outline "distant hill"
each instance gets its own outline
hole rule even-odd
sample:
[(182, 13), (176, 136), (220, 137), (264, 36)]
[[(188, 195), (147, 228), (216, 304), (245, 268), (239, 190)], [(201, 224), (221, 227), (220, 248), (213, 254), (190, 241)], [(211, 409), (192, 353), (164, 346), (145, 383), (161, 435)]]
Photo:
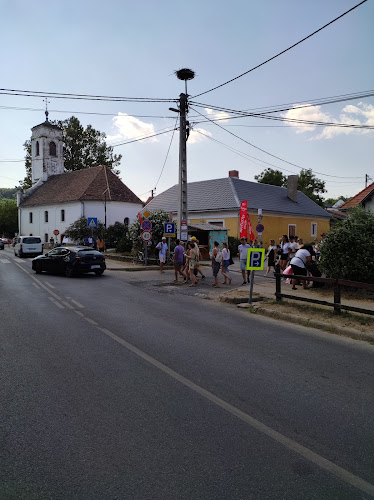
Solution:
[(17, 188), (0, 188), (0, 200), (4, 198), (7, 199), (9, 199), (16, 200), (17, 196)]

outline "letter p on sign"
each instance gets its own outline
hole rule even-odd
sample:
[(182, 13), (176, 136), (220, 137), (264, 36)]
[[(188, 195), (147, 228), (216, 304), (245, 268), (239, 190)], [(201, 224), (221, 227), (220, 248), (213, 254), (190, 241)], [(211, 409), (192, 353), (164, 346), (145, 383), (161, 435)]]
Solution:
[(248, 251), (247, 262), (247, 270), (262, 270), (264, 266), (265, 249), (262, 249), (256, 248), (254, 249), (249, 249)]

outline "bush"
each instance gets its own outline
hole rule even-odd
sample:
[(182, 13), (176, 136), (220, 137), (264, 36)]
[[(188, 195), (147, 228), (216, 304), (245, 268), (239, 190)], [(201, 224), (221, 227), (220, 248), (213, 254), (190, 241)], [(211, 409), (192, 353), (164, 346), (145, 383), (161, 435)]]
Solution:
[(229, 236), (228, 239), (228, 245), (230, 252), (230, 254), (231, 258), (236, 257), (238, 254), (238, 246), (241, 244), (240, 239), (233, 237)]
[(327, 235), (325, 241), (321, 246), (320, 268), (325, 272), (328, 277), (336, 277), (338, 274), (341, 279), (372, 283), (374, 282), (374, 214), (370, 212), (366, 212), (361, 206), (350, 211), (348, 217), (344, 220), (335, 225)]

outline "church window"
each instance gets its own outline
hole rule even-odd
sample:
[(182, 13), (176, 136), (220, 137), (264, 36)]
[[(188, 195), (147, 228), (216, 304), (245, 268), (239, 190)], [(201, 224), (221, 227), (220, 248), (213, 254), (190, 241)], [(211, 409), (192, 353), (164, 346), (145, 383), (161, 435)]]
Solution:
[(40, 150), (39, 141), (36, 141), (36, 156), (39, 156), (40, 154)]
[(129, 225), (129, 219), (127, 216), (124, 220), (124, 225), (127, 226)]
[(31, 212), (29, 212), (29, 223), (32, 224), (33, 222), (33, 213)]
[(49, 150), (50, 156), (57, 156), (56, 147), (56, 143), (52, 141), (51, 141), (49, 145)]
[(65, 210), (61, 210), (61, 221), (64, 222), (65, 220)]
[(48, 222), (48, 211), (45, 211), (44, 214), (44, 218), (45, 222)]

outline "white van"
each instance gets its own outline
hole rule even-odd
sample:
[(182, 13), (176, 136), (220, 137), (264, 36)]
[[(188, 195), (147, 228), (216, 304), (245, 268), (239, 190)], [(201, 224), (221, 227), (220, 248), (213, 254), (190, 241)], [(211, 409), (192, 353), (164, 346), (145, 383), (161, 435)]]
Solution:
[(16, 240), (14, 247), (14, 256), (18, 255), (19, 257), (28, 256), (34, 255), (34, 256), (43, 254), (43, 244), (42, 239), (38, 236), (19, 236)]

